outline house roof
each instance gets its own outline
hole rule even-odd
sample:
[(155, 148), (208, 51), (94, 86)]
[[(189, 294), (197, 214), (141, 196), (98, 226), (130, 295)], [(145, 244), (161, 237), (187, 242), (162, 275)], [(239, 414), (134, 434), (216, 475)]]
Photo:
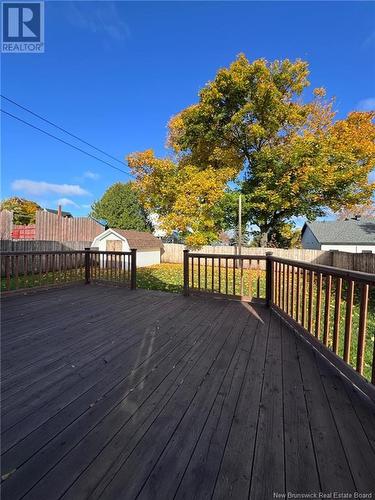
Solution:
[(150, 233), (133, 230), (126, 230), (114, 228), (110, 228), (118, 234), (126, 239), (128, 243), (130, 248), (134, 248), (138, 250), (156, 248), (162, 248), (162, 242), (157, 238)]
[(306, 222), (302, 230), (302, 236), (307, 226), (321, 244), (375, 244), (375, 219), (348, 219), (348, 220), (312, 222)]
[[(61, 211), (62, 218), (63, 217), (73, 218), (73, 216), (70, 212), (66, 211)], [(53, 214), (58, 214), (58, 210), (52, 209), (48, 209), (47, 207), (46, 211)]]

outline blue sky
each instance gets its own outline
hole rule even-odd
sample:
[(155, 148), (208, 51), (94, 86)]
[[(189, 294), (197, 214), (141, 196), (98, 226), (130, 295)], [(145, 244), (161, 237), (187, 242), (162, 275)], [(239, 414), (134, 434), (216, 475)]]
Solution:
[[(45, 54), (2, 54), (2, 93), (114, 156), (122, 159), (131, 152), (152, 148), (160, 155), (165, 154), (166, 125), (170, 117), (197, 99), (198, 90), (215, 75), (218, 68), (228, 65), (242, 51), (251, 59), (263, 57), (269, 60), (287, 58), (309, 60), (311, 88), (325, 86), (329, 96), (335, 96), (339, 119), (354, 109), (375, 108), (375, 2), (70, 2), (48, 1), (45, 6)], [(35, 200), (43, 206), (54, 208), (61, 199), (65, 208), (77, 215), (86, 215), (93, 200), (98, 199), (109, 185), (117, 181), (127, 181), (128, 177), (2, 114), (2, 198), (15, 195)], [(82, 145), (9, 103), (2, 102), (4, 109), (78, 146)], [(92, 154), (98, 153), (85, 147)]]

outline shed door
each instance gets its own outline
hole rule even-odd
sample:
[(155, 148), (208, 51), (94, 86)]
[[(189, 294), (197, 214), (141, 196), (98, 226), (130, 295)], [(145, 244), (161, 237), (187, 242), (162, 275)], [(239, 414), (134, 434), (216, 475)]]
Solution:
[(122, 243), (124, 243), (120, 240), (107, 240), (106, 243), (106, 251), (121, 252), (122, 250)]

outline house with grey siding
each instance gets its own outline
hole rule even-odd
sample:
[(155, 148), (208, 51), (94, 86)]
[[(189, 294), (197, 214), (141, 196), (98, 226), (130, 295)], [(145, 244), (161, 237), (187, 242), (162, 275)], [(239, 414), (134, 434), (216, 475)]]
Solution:
[(302, 245), (303, 249), (336, 250), (354, 253), (371, 252), (375, 253), (375, 219), (362, 219), (358, 217), (344, 220), (308, 222), (304, 224), (301, 235)]

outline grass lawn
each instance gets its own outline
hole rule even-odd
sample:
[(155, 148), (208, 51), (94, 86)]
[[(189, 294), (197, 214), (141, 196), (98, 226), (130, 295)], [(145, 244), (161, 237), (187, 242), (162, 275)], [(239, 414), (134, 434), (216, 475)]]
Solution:
[[(222, 267), (219, 274), (218, 266), (214, 268), (214, 274), (212, 278), (212, 267), (207, 265), (207, 273), (202, 263), (199, 284), (197, 264), (194, 268), (194, 285), (196, 289), (200, 284), (200, 289), (211, 291), (213, 286), (214, 291), (227, 293), (231, 295), (237, 295), (252, 296), (265, 297), (265, 272), (261, 270), (246, 270), (235, 269), (233, 274), (232, 268), (228, 268), (228, 290), (226, 290), (226, 270)], [(183, 293), (183, 266), (179, 264), (165, 264), (156, 265), (137, 269), (137, 284), (139, 288), (177, 293)], [(18, 288), (29, 288), (35, 286), (74, 281), (84, 277), (84, 269), (62, 273), (57, 272), (25, 277), (20, 275)], [(369, 302), (367, 331), (365, 355), (365, 377), (370, 380), (375, 334), (375, 292), (373, 288)], [(356, 366), (357, 336), (359, 321), (359, 291), (356, 286), (353, 310), (351, 356), (350, 360), (352, 367)], [(346, 305), (346, 287), (344, 283), (341, 300), (339, 347), (339, 356), (343, 356)], [(332, 347), (333, 324), (335, 300), (335, 288), (333, 284), (330, 306), (330, 323), (329, 346)], [(324, 298), (324, 286), (323, 284), (321, 322), (321, 333), (323, 330)], [(312, 328), (314, 332), (315, 323), (316, 297), (314, 293), (313, 305), (313, 321)], [(2, 277), (1, 284), (1, 290), (6, 290), (6, 280)], [(11, 278), (11, 289), (15, 288), (14, 278)], [(241, 274), (242, 276), (242, 291), (241, 288)], [(106, 278), (106, 271), (102, 277)], [(190, 286), (192, 276), (190, 272)], [(309, 312), (307, 307), (306, 318)], [(233, 284), (233, 275), (235, 279)]]

